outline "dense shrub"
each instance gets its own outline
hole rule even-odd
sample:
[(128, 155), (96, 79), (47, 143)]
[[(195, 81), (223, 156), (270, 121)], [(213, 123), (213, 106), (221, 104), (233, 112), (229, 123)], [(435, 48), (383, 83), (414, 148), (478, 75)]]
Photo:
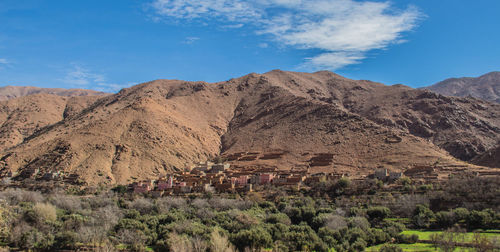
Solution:
[(381, 220), (390, 216), (391, 211), (386, 207), (376, 206), (374, 207), (369, 207), (366, 212), (368, 216), (371, 220)]
[(383, 245), (380, 249), (379, 252), (403, 252), (403, 249), (399, 247), (396, 245), (388, 244)]
[(236, 247), (241, 250), (245, 248), (252, 248), (256, 249), (263, 248), (267, 248), (271, 247), (273, 242), (270, 234), (263, 227), (258, 226), (248, 229), (240, 230), (237, 234), (232, 235), (231, 240)]
[(414, 225), (419, 228), (427, 228), (431, 225), (431, 221), (434, 217), (434, 213), (427, 206), (423, 205), (417, 205), (417, 206), (414, 211), (412, 220)]
[(414, 235), (410, 235), (400, 234), (395, 237), (397, 242), (397, 243), (410, 244), (416, 243), (419, 239), (418, 235), (412, 234)]

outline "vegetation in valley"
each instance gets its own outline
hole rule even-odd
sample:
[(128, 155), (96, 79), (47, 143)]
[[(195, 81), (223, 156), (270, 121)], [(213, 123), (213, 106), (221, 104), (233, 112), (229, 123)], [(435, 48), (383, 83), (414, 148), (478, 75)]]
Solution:
[(499, 181), (495, 179), (476, 178), (451, 181), (422, 187), (406, 179), (399, 180), (399, 189), (390, 188), (377, 180), (364, 183), (341, 179), (335, 182), (320, 183), (308, 190), (286, 192), (278, 188), (269, 187), (266, 193), (187, 195), (183, 197), (170, 197), (152, 198), (128, 193), (123, 190), (107, 190), (91, 195), (76, 195), (58, 191), (45, 194), (17, 189), (10, 189), (0, 192), (0, 242), (3, 246), (20, 249), (52, 250), (92, 248), (99, 251), (129, 250), (138, 251), (261, 251), (403, 251), (418, 247), (422, 249), (449, 251), (459, 247), (490, 251), (498, 250), (500, 233), (496, 228), (500, 227)]

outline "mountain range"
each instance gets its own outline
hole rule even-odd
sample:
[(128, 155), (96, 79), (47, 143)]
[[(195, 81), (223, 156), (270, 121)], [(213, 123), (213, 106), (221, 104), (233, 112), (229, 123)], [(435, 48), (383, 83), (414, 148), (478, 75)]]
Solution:
[(330, 72), (303, 73), (275, 70), (264, 74), (251, 74), (219, 83), (191, 82), (176, 80), (157, 80), (137, 85), (109, 95), (90, 93), (84, 96), (66, 96), (42, 93), (15, 98), (0, 102), (0, 173), (14, 172), (19, 180), (35, 178), (38, 173), (62, 171), (76, 175), (88, 184), (125, 184), (139, 179), (156, 178), (161, 175), (182, 169), (196, 163), (219, 157), (231, 160), (234, 166), (263, 165), (286, 169), (309, 167), (310, 172), (333, 172), (365, 175), (380, 167), (398, 170), (419, 166), (438, 165), (452, 169), (459, 167), (476, 167), (474, 163), (498, 168), (498, 162), (478, 157), (494, 151), (500, 138), (500, 104), (469, 97), (449, 97), (427, 90), (415, 89), (402, 85), (391, 86), (364, 80), (351, 80)]
[(445, 80), (425, 88), (430, 90), (444, 95), (451, 96), (467, 97), (468, 96), (474, 97), (490, 101), (500, 103), (500, 72), (492, 72), (476, 78), (469, 77), (457, 78), (451, 78)]

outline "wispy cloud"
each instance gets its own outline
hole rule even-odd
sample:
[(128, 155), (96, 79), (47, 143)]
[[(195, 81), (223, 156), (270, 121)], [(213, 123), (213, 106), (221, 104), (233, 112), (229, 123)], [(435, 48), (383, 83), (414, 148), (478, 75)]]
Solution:
[(186, 37), (184, 41), (182, 42), (185, 44), (192, 44), (201, 39), (199, 37), (195, 37), (191, 36), (190, 37)]
[(271, 35), (277, 43), (301, 49), (313, 49), (320, 52), (305, 60), (304, 66), (315, 68), (337, 69), (347, 65), (359, 63), (364, 59), (369, 51), (376, 49), (384, 49), (393, 44), (405, 42), (402, 38), (403, 33), (415, 28), (419, 20), (423, 15), (417, 8), (411, 6), (403, 10), (395, 9), (390, 2), (342, 0), (256, 0), (252, 1), (244, 0), (153, 0), (152, 5), (159, 17), (199, 21), (214, 19), (222, 22), (221, 26), (234, 25), (237, 29), (239, 25), (248, 24), (253, 26), (257, 34), (266, 35)]
[(66, 75), (61, 81), (62, 81), (67, 84), (74, 86), (86, 87), (100, 83), (106, 81), (104, 76), (105, 75), (92, 73), (91, 71), (84, 67), (78, 64), (72, 63), (71, 66), (72, 66), (68, 71)]
[(224, 25), (221, 27), (225, 28), (230, 29), (236, 29), (241, 28), (245, 25), (241, 23), (237, 23), (239, 24), (232, 24)]
[(78, 88), (91, 89), (104, 92), (116, 92), (123, 88), (129, 87), (137, 83), (132, 83), (120, 84), (109, 82), (104, 74), (97, 74), (85, 67), (80, 64), (75, 63), (71, 63), (69, 68), (65, 71), (67, 72), (64, 78), (58, 80), (69, 86)]
[(6, 67), (10, 67), (11, 66), (11, 62), (8, 60), (4, 58), (0, 58), (0, 70), (4, 70)]
[(127, 88), (139, 84), (136, 82), (129, 82), (124, 84), (108, 83), (98, 83), (92, 88), (97, 91), (112, 93), (115, 93), (124, 88)]
[(260, 43), (257, 45), (261, 48), (268, 48), (269, 47), (268, 43)]

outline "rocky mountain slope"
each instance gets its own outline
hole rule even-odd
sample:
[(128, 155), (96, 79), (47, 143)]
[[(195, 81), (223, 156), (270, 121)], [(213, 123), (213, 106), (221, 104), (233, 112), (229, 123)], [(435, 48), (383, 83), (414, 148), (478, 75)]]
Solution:
[(87, 96), (67, 97), (49, 94), (35, 94), (0, 102), (0, 150), (4, 150), (22, 143), (24, 139), (30, 136), (35, 132), (60, 121), (67, 117), (69, 117), (78, 113), (102, 96)]
[(477, 156), (472, 160), (472, 163), (482, 166), (493, 167), (500, 168), (500, 142), (497, 146), (489, 150), (484, 153)]
[(500, 72), (492, 72), (476, 78), (465, 77), (463, 78), (451, 78), (435, 84), (425, 88), (444, 95), (450, 96), (454, 96), (465, 97), (470, 96), (494, 102), (500, 103)]
[(0, 101), (3, 101), (11, 99), (25, 96), (35, 94), (49, 94), (68, 97), (81, 96), (88, 96), (105, 95), (109, 94), (105, 93), (92, 90), (80, 89), (74, 89), (52, 88), (43, 88), (24, 86), (5, 86), (0, 88)]
[[(54, 101), (50, 106), (73, 112), (46, 122), (47, 127), (40, 127), (18, 144), (12, 144), (0, 154), (0, 171), (13, 171), (19, 179), (34, 178), (45, 172), (61, 170), (78, 176), (89, 184), (128, 183), (137, 179), (153, 178), (217, 156), (232, 157), (246, 157), (235, 161), (235, 165), (269, 165), (284, 169), (309, 166), (311, 171), (346, 172), (355, 175), (366, 174), (381, 166), (397, 170), (418, 165), (443, 165), (466, 167), (470, 165), (457, 159), (468, 160), (495, 146), (500, 138), (500, 105), (472, 98), (456, 98), (439, 95), (426, 90), (417, 90), (400, 85), (391, 86), (365, 81), (350, 80), (330, 72), (305, 73), (287, 72), (277, 70), (263, 74), (252, 74), (220, 83), (189, 82), (174, 80), (159, 80), (124, 89), (116, 94), (81, 103), (75, 100), (71, 103)], [(5, 135), (13, 129), (5, 128)]]

